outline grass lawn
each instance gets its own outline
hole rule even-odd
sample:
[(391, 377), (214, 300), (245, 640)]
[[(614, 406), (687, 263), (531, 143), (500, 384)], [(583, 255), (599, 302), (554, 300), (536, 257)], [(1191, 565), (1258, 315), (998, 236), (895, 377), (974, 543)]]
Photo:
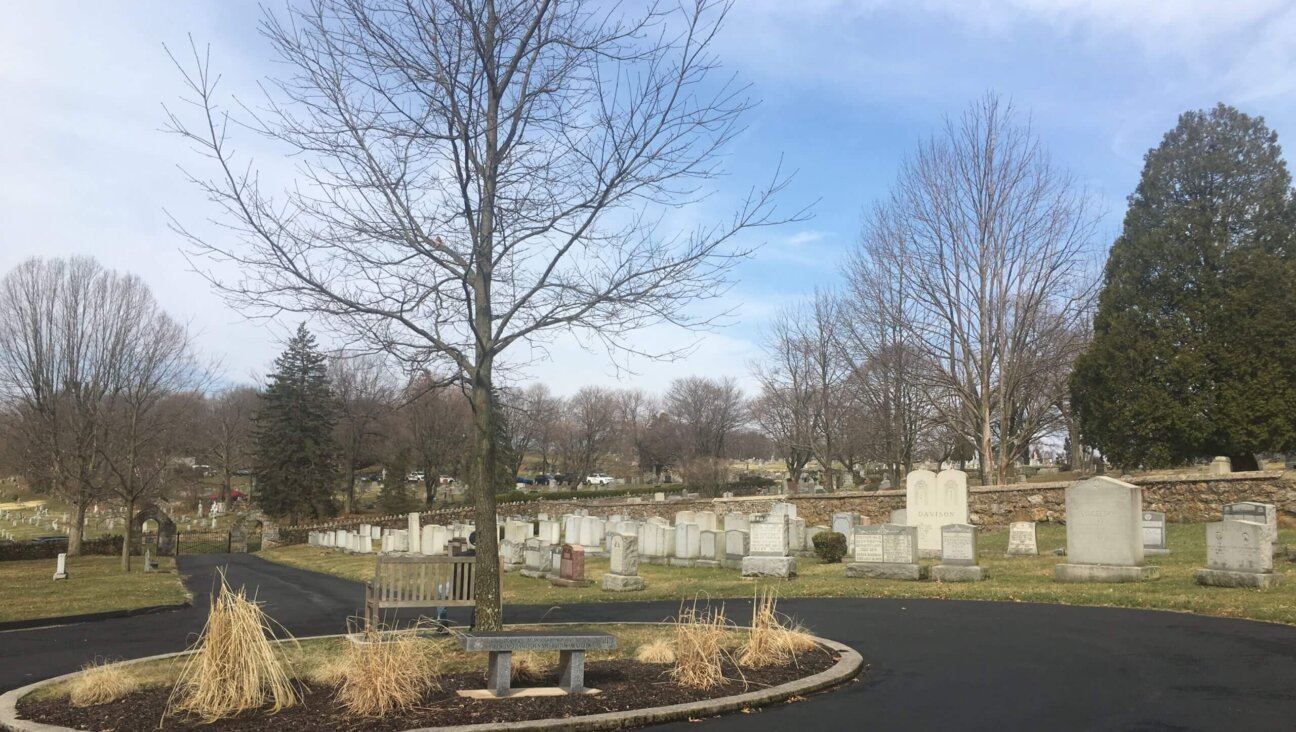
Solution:
[(51, 580), (57, 563), (54, 559), (0, 562), (0, 618), (0, 622), (59, 617), (181, 603), (188, 597), (178, 574), (173, 572), (173, 560), (165, 557), (158, 559), (161, 572), (147, 573), (142, 572), (142, 557), (133, 561), (133, 572), (126, 574), (120, 571), (120, 557), (96, 556), (68, 557), (67, 563), (68, 579), (57, 581)]
[[(1149, 557), (1145, 563), (1162, 567), (1161, 580), (1132, 584), (1064, 584), (1053, 582), (1053, 566), (1063, 560), (1051, 552), (1065, 544), (1065, 526), (1050, 524), (1038, 524), (1039, 557), (1006, 557), (1007, 528), (982, 530), (978, 541), (979, 562), (989, 570), (990, 579), (984, 582), (952, 584), (845, 578), (843, 565), (822, 564), (815, 558), (798, 558), (799, 578), (774, 583), (782, 597), (913, 597), (1008, 601), (1176, 610), (1216, 616), (1239, 617), (1296, 624), (1296, 563), (1275, 557), (1275, 572), (1285, 576), (1281, 587), (1269, 590), (1205, 587), (1194, 584), (1193, 570), (1205, 566), (1205, 528), (1203, 524), (1168, 524), (1169, 557)], [(585, 572), (595, 585), (587, 588), (556, 588), (546, 581), (509, 574), (504, 579), (504, 602), (515, 604), (549, 604), (691, 598), (698, 595), (720, 598), (751, 598), (755, 583), (742, 579), (736, 570), (670, 567), (640, 563), (640, 572), (648, 587), (640, 593), (610, 593), (602, 591), (600, 581), (609, 566), (605, 559), (588, 559)], [(375, 559), (302, 544), (261, 551), (263, 559), (356, 580), (370, 579)], [(1296, 546), (1296, 531), (1285, 529), (1279, 533), (1283, 541)]]

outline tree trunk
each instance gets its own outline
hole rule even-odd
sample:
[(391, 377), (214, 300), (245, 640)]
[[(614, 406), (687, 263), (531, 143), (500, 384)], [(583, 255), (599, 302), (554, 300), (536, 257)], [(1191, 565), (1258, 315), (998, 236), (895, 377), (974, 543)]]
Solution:
[(475, 546), (476, 553), (475, 584), (477, 630), (493, 631), (502, 629), (502, 616), (496, 515), (495, 480), (496, 447), (495, 442), (495, 407), (491, 392), (491, 365), (488, 358), (477, 370), (473, 381), (472, 400), (475, 427), (473, 468), (474, 506), (477, 539)]
[(88, 508), (89, 500), (82, 494), (75, 503), (74, 512), (74, 519), (68, 527), (68, 556), (79, 556), (81, 552), (86, 512)]
[(133, 531), (134, 500), (129, 500), (126, 505), (127, 510), (123, 533), (124, 537), (121, 558), (121, 568), (123, 572), (131, 572), (131, 542)]
[(424, 482), (425, 504), (429, 508), (433, 506), (435, 501), (437, 489), (439, 486), (439, 472), (434, 470), (435, 466), (426, 461), (423, 467), (424, 475)]

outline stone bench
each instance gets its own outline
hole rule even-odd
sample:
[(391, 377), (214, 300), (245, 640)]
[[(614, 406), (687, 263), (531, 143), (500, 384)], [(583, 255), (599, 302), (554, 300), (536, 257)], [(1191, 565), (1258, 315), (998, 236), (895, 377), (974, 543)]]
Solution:
[(610, 634), (597, 632), (552, 630), (548, 631), (501, 631), (464, 633), (458, 636), (461, 647), (468, 652), (488, 652), (487, 694), (493, 697), (505, 697), (511, 695), (511, 654), (516, 651), (556, 651), (560, 652), (559, 677), (559, 689), (569, 694), (584, 694), (584, 655), (587, 650), (610, 650), (616, 648), (616, 638)]

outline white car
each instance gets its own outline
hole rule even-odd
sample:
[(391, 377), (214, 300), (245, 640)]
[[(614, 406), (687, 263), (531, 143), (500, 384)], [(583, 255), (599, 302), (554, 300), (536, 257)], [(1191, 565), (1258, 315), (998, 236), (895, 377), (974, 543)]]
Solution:
[(610, 475), (603, 473), (592, 473), (586, 477), (584, 482), (589, 485), (611, 485), (615, 483), (615, 479)]

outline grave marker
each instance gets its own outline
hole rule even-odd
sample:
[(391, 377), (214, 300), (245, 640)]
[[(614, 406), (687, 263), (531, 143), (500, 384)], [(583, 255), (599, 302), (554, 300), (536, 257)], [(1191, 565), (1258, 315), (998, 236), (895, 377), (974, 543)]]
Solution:
[(1104, 476), (1098, 476), (1068, 487), (1066, 493), (1067, 563), (1055, 565), (1055, 580), (1063, 582), (1127, 582), (1157, 579), (1160, 575), (1160, 567), (1143, 566), (1141, 487)]
[(605, 591), (618, 592), (638, 591), (644, 589), (644, 579), (638, 576), (638, 541), (635, 536), (617, 533), (610, 535), (608, 548), (610, 560), (610, 571), (603, 576), (602, 586)]
[(862, 525), (855, 528), (853, 561), (846, 565), (846, 577), (915, 580), (926, 579), (928, 568), (918, 563), (917, 527), (883, 524), (878, 525)]
[(585, 554), (584, 549), (581, 545), (565, 544), (560, 548), (559, 577), (550, 580), (552, 585), (563, 587), (583, 587), (588, 586), (593, 583), (585, 579)]
[(1037, 535), (1035, 522), (1012, 522), (1009, 527), (1009, 537), (1007, 555), (1012, 556), (1033, 556), (1038, 555)]
[(1164, 512), (1150, 511), (1144, 511), (1142, 515), (1141, 530), (1143, 549), (1145, 556), (1162, 556), (1170, 553), (1166, 545), (1166, 521)]
[(1196, 583), (1207, 586), (1269, 588), (1279, 585), (1279, 577), (1273, 573), (1273, 553), (1266, 526), (1262, 523), (1238, 520), (1228, 520), (1207, 524), (1207, 568), (1196, 570), (1195, 575)]
[(942, 558), (940, 564), (932, 568), (932, 579), (942, 582), (958, 582), (983, 581), (987, 576), (984, 568), (977, 565), (977, 528), (967, 524), (951, 524), (942, 527)]

